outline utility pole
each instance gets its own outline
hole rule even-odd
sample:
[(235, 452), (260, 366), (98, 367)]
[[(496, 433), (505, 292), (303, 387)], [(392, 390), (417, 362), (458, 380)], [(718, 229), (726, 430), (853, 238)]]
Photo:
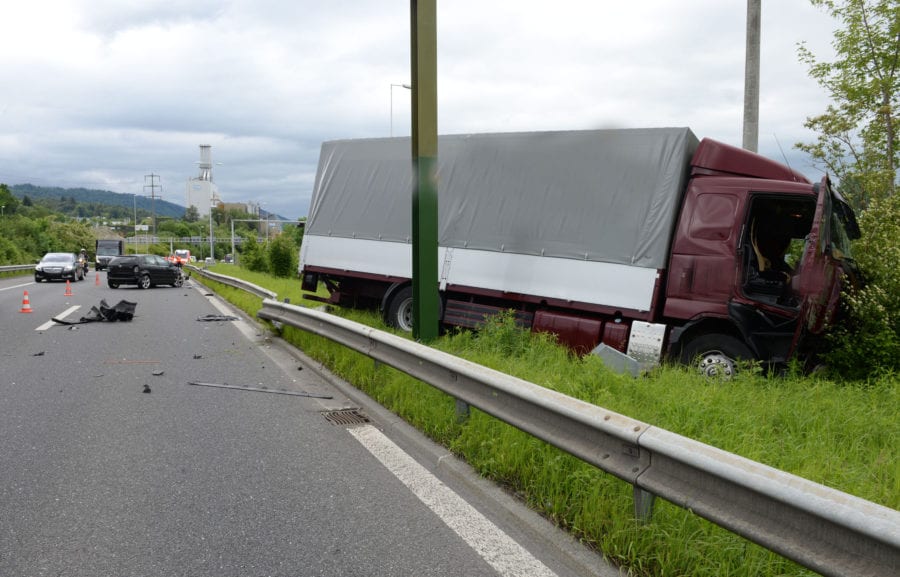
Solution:
[[(156, 191), (157, 187), (161, 193), (162, 186), (156, 182), (159, 180), (160, 176), (152, 173), (148, 175), (145, 175), (145, 183), (150, 179), (150, 185), (146, 184), (144, 185), (145, 197), (148, 187), (150, 191), (152, 215), (153, 235), (155, 237), (157, 232), (156, 227), (155, 198), (157, 198)], [(162, 198), (160, 194), (159, 198)]]
[(747, 0), (746, 51), (744, 108), (743, 131), (743, 148), (754, 152), (758, 151), (759, 113), (760, 71), (761, 0)]

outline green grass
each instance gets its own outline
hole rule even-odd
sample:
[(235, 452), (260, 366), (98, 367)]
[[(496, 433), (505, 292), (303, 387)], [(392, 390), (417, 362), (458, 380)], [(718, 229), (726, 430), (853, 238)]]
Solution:
[[(706, 380), (678, 367), (664, 367), (638, 379), (608, 371), (597, 357), (574, 357), (547, 337), (518, 330), (508, 321), (490, 323), (484, 331), (446, 334), (433, 344), (436, 348), (751, 459), (895, 509), (900, 508), (900, 466), (897, 462), (900, 401), (896, 377), (889, 376), (864, 384), (849, 384), (804, 376), (770, 377), (747, 371), (728, 382)], [(456, 421), (454, 400), (425, 384), (319, 337), (285, 326), (285, 338), (470, 463), (481, 474), (502, 485), (548, 517), (638, 576), (757, 576), (806, 575), (811, 573), (674, 505), (658, 500), (652, 523), (642, 525), (633, 518), (631, 486), (476, 410), (462, 425)], [(293, 304), (320, 304), (302, 300), (297, 279), (275, 280), (221, 264), (213, 271), (240, 277), (290, 298)], [(216, 290), (254, 316), (261, 301), (232, 288), (216, 286)], [(377, 313), (336, 309), (334, 313), (386, 331)]]

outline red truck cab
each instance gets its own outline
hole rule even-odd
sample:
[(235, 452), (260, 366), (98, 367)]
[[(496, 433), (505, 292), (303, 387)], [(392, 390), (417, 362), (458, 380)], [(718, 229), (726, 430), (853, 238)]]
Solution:
[(827, 177), (815, 184), (784, 166), (738, 148), (704, 139), (693, 156), (691, 175), (672, 245), (662, 316), (674, 327), (669, 339), (670, 355), (688, 363), (699, 356), (700, 369), (710, 373), (730, 370), (729, 358), (756, 358), (779, 364), (794, 355), (800, 342), (810, 349), (836, 312), (843, 273), (854, 274), (848, 241), (860, 234), (852, 210), (831, 187)]

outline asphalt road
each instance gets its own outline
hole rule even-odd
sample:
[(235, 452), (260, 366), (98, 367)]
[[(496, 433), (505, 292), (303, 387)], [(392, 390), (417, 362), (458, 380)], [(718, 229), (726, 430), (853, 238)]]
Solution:
[[(471, 480), (463, 467), (380, 410), (308, 365), (192, 280), (182, 288), (107, 288), (104, 274), (91, 271), (86, 281), (71, 284), (72, 296), (65, 296), (65, 283), (32, 283), (29, 278), (0, 279), (0, 359), (0, 576), (151, 576), (560, 575), (609, 574), (598, 558), (576, 547), (485, 484)], [(104, 298), (110, 306), (124, 299), (138, 304), (132, 322), (61, 325), (49, 320), (68, 311), (65, 320), (76, 321)], [(361, 425), (334, 424), (324, 417), (329, 411), (356, 408), (372, 422)], [(238, 320), (201, 321), (209, 315), (238, 315)], [(21, 312), (26, 289), (32, 313)], [(191, 382), (226, 385), (237, 388), (194, 386)]]

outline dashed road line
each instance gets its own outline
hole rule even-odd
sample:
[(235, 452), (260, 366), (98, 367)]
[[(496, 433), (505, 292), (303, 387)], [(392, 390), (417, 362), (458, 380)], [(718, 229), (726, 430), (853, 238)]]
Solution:
[[(67, 316), (75, 311), (80, 308), (80, 305), (74, 305), (60, 314), (53, 317), (59, 319), (63, 319)], [(38, 331), (42, 331), (46, 330), (58, 324), (51, 320), (39, 326), (34, 330)]]

